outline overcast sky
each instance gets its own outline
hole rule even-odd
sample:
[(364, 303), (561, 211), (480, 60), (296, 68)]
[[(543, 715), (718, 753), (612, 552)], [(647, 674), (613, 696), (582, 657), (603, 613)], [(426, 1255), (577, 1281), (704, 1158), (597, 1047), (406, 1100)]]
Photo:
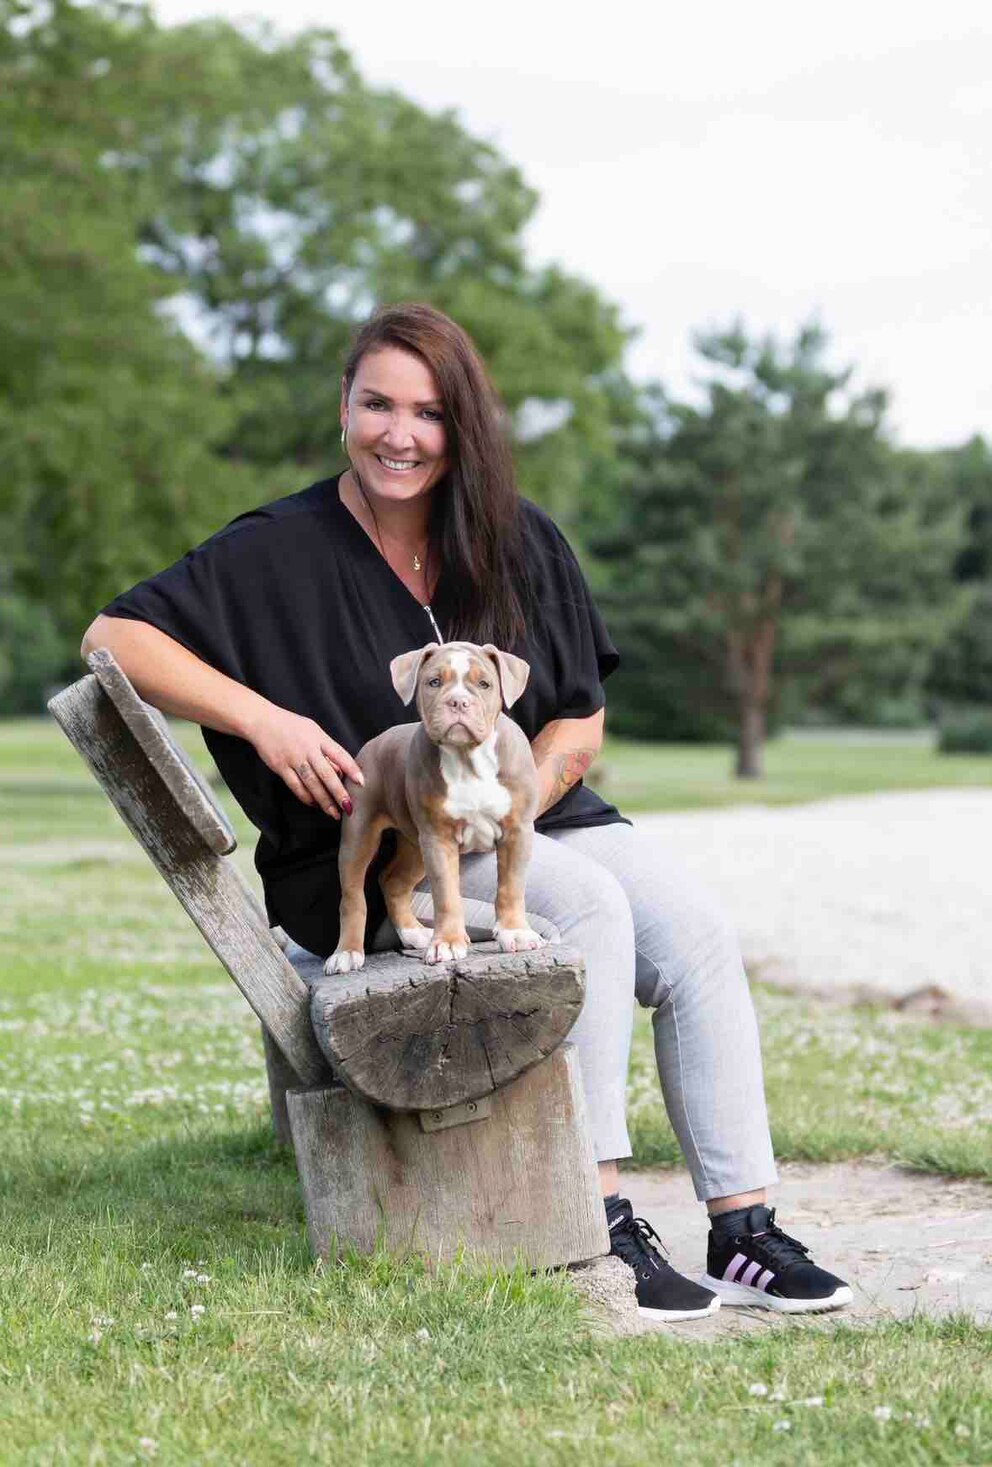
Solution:
[(859, 366), (858, 381), (892, 389), (892, 423), (901, 442), (923, 446), (961, 441), (977, 431), (992, 435), (992, 6), (987, 1), (835, 0), (829, 7), (761, 0), (750, 6), (719, 0), (695, 8), (658, 1), (589, 5), (517, 0), (477, 6), (460, 0), (342, 5), (326, 0), (156, 0), (157, 14), (166, 23), (209, 14), (265, 16), (284, 30), (315, 24), (335, 28), (369, 82), (394, 86), (429, 109), (455, 108), (465, 126), (515, 162), (542, 199), (527, 239), (534, 262), (553, 260), (594, 282), (641, 332), (627, 362), (636, 377), (659, 377), (672, 391), (688, 391), (694, 370), (690, 333), (741, 314), (752, 328), (787, 333), (816, 312), (833, 337), (835, 361)]

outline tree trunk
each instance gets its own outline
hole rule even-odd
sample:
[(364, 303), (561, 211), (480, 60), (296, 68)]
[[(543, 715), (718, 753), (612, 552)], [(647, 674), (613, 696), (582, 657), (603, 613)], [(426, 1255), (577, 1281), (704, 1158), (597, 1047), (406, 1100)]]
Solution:
[(759, 779), (764, 777), (763, 758), (763, 748), (766, 736), (765, 709), (757, 703), (742, 704), (739, 717), (737, 762), (735, 771), (737, 777)]
[[(728, 667), (731, 685), (737, 696), (739, 713), (736, 775), (740, 778), (764, 778), (763, 751), (766, 735), (766, 716), (771, 694), (773, 662), (778, 623), (774, 615), (767, 615), (747, 633), (732, 632), (728, 640)], [(769, 598), (777, 603), (777, 596)], [(777, 591), (777, 581), (772, 588)]]

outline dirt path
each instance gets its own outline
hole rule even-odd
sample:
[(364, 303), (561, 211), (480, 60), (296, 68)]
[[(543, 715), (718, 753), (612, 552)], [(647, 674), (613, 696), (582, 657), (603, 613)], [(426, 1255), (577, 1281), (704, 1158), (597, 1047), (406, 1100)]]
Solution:
[(737, 924), (748, 966), (768, 981), (821, 991), (861, 986), (895, 998), (934, 985), (959, 1002), (992, 1010), (992, 881), (987, 854), (992, 807), (992, 789), (944, 789), (837, 799), (788, 808), (751, 807), (636, 816), (636, 825), (673, 852), (721, 899)]
[[(763, 1310), (722, 1309), (711, 1319), (662, 1327), (682, 1337), (703, 1340), (768, 1328), (828, 1328), (839, 1322), (877, 1323), (922, 1312), (935, 1317), (964, 1311), (982, 1324), (992, 1324), (992, 1186), (908, 1172), (899, 1168), (861, 1163), (790, 1165), (781, 1167), (781, 1180), (773, 1195), (779, 1224), (809, 1245), (816, 1260), (848, 1281), (855, 1291), (854, 1305), (834, 1313), (791, 1318)], [(647, 1171), (623, 1174), (622, 1183), (637, 1215), (644, 1216), (661, 1234), (675, 1267), (693, 1278), (703, 1272), (706, 1229), (704, 1213), (684, 1172)]]

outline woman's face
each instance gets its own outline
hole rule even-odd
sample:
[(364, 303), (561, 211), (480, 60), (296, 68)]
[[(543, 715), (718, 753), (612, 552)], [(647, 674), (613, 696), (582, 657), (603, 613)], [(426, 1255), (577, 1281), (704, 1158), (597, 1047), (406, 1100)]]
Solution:
[(420, 357), (396, 347), (387, 346), (363, 355), (347, 396), (342, 383), (341, 423), (347, 430), (345, 449), (365, 489), (387, 499), (410, 500), (429, 492), (448, 468), (446, 431), (440, 393), (432, 371)]

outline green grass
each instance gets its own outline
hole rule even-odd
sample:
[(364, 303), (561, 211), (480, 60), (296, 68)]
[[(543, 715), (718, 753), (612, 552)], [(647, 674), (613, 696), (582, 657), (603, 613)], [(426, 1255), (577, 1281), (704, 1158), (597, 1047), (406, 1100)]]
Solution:
[[(352, 1462), (457, 1464), (602, 1463), (984, 1463), (992, 1459), (989, 1334), (964, 1321), (914, 1321), (870, 1330), (802, 1323), (709, 1346), (657, 1335), (616, 1342), (593, 1329), (565, 1280), (377, 1257), (324, 1268), (308, 1256), (294, 1165), (271, 1140), (260, 1042), (254, 1018), (60, 735), (38, 724), (0, 725), (0, 1137), (0, 1463), (7, 1464)], [(758, 990), (771, 1111), (778, 1154), (809, 1159), (872, 1154), (987, 1178), (990, 1035), (928, 1026), (885, 1012), (813, 1009), (806, 1001)], [(653, 1079), (648, 1016), (638, 1015), (629, 1093), (638, 1160), (671, 1163), (677, 1158)], [(243, 864), (250, 870), (249, 836), (238, 814)]]
[(711, 745), (655, 745), (607, 739), (592, 780), (603, 795), (626, 812), (754, 804), (783, 805), (884, 791), (992, 785), (992, 756), (948, 755), (937, 753), (933, 736), (926, 734), (836, 732), (831, 736), (795, 731), (769, 742), (765, 752), (765, 777), (760, 781), (736, 779), (733, 774), (733, 753), (728, 747)]

